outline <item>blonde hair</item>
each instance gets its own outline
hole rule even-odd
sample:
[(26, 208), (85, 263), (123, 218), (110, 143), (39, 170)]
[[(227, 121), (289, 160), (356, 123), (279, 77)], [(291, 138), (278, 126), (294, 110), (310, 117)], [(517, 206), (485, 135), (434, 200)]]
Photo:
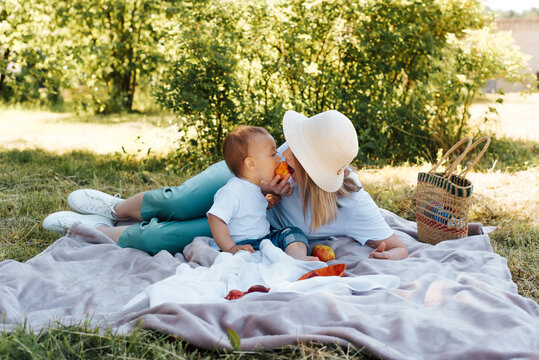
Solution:
[(337, 218), (339, 205), (338, 200), (344, 196), (349, 196), (351, 193), (359, 191), (361, 188), (350, 176), (351, 168), (346, 168), (344, 175), (344, 182), (340, 189), (335, 192), (328, 192), (322, 189), (317, 185), (314, 182), (301, 165), (297, 159), (295, 159), (296, 166), (295, 171), (301, 198), (304, 217), (306, 216), (306, 212), (310, 203), (312, 217), (309, 231), (313, 232), (323, 225), (329, 224)]
[(255, 135), (263, 135), (272, 136), (264, 128), (253, 126), (241, 125), (229, 133), (226, 137), (223, 144), (223, 153), (224, 159), (228, 167), (236, 176), (240, 177), (243, 167), (243, 163), (245, 159), (249, 154), (249, 150), (250, 142)]

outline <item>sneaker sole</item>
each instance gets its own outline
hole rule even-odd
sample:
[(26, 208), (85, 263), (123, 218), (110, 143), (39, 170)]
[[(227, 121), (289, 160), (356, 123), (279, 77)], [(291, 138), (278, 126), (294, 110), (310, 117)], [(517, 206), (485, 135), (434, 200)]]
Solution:
[[(67, 211), (61, 211), (63, 212), (54, 213), (47, 216), (43, 221), (42, 225), (44, 229), (54, 231), (61, 234), (65, 234), (72, 225), (77, 222), (84, 224), (88, 221), (94, 228), (100, 225), (112, 227), (114, 225), (113, 221), (105, 217), (98, 215), (91, 215), (78, 214), (76, 215), (87, 216), (89, 217), (85, 219), (81, 219), (77, 218), (73, 219), (73, 212)], [(65, 217), (71, 217), (71, 222), (69, 226), (62, 226), (59, 220), (62, 216)]]

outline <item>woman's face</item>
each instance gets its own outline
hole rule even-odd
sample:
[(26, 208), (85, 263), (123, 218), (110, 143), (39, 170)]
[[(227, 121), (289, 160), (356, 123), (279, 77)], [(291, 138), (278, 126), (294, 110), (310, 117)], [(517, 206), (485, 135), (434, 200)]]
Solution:
[(296, 174), (297, 163), (296, 165), (297, 160), (290, 149), (291, 148), (287, 148), (283, 153), (283, 156), (288, 165), (290, 169), (291, 176), (293, 180), (293, 181), (297, 183)]

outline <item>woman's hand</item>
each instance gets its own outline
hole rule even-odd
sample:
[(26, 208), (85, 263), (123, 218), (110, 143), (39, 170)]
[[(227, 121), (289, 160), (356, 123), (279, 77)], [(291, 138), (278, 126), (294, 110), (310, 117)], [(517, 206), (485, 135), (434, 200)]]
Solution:
[(285, 177), (281, 179), (280, 175), (275, 175), (273, 179), (272, 179), (270, 183), (266, 182), (261, 180), (260, 187), (264, 195), (265, 194), (273, 193), (277, 195), (288, 196), (292, 195), (294, 189), (292, 185), (287, 181), (290, 179), (291, 175), (289, 172)]
[(370, 258), (383, 259), (390, 259), (390, 255), (389, 253), (385, 251), (387, 244), (383, 241), (379, 243), (379, 244), (369, 255)]
[(394, 234), (386, 239), (378, 241), (370, 241), (367, 243), (375, 249), (369, 255), (370, 258), (392, 260), (399, 260), (408, 257), (408, 250), (405, 244)]

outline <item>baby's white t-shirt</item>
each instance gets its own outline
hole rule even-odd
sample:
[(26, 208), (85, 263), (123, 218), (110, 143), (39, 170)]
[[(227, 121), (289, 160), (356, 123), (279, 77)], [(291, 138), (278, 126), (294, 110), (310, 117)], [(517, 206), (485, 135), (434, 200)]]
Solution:
[(206, 215), (212, 214), (224, 221), (227, 225), (232, 241), (237, 242), (248, 239), (260, 239), (267, 235), (270, 231), (270, 225), (267, 219), (266, 211), (268, 203), (265, 197), (262, 193), (260, 187), (246, 180), (236, 177), (232, 177), (224, 186), (218, 190), (214, 196), (214, 203)]
[[(370, 240), (383, 240), (391, 236), (394, 232), (385, 221), (378, 207), (370, 196), (363, 188), (347, 197), (343, 197), (338, 200), (339, 205), (337, 218), (332, 223), (323, 225), (312, 233), (310, 229), (311, 217), (311, 210), (309, 205), (304, 217), (300, 193), (296, 187), (291, 196), (281, 196), (281, 201), (267, 212), (270, 224), (275, 228), (295, 226), (301, 229), (310, 240), (323, 239), (332, 236), (343, 235), (352, 237), (363, 245)], [(289, 146), (285, 143), (277, 149), (280, 156)], [(350, 176), (361, 186), (360, 182), (355, 173), (351, 172)], [(293, 185), (293, 179), (289, 180)]]

